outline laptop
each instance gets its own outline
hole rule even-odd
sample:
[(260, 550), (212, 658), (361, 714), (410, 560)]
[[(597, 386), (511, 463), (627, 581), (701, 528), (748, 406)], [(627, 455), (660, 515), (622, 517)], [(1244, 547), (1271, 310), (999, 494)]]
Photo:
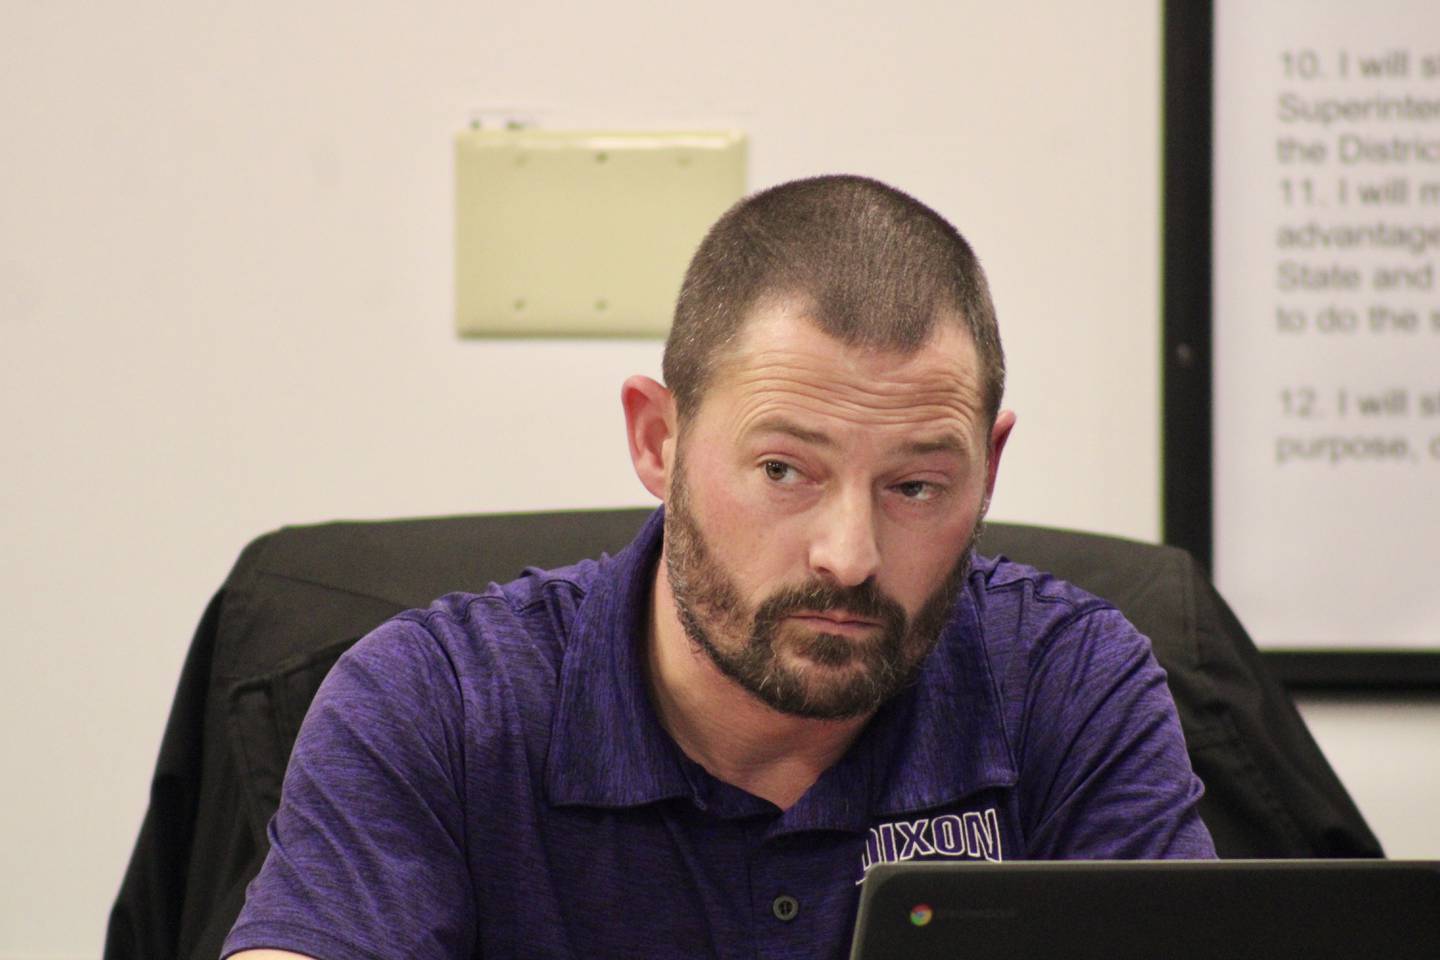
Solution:
[(1367, 860), (1273, 860), (1265, 861), (900, 862), (876, 864), (865, 876), (850, 960), (1102, 960), (1437, 960), (1440, 956), (1440, 862)]

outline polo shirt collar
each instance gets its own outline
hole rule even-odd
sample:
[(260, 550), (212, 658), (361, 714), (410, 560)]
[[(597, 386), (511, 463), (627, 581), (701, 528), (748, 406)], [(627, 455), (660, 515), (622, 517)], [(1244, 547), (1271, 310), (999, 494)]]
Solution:
[(586, 596), (579, 605), (562, 661), (559, 692), (546, 771), (546, 795), (554, 805), (577, 804), (605, 807), (633, 806), (693, 794), (681, 762), (683, 754), (661, 725), (649, 698), (645, 658), (651, 583), (662, 543), (663, 509), (655, 511), (626, 549), (600, 563)]
[[(563, 660), (546, 777), (547, 796), (552, 804), (625, 807), (684, 797), (703, 810), (713, 805), (718, 815), (752, 815), (776, 808), (713, 778), (683, 754), (660, 723), (647, 690), (645, 656), (651, 586), (662, 542), (663, 507), (650, 517), (630, 545), (600, 565), (577, 614)], [(816, 829), (864, 831), (876, 818), (942, 806), (984, 789), (1015, 784), (1016, 774), (973, 593), (982, 589), (986, 572), (978, 562), (957, 602), (956, 612), (914, 684), (881, 709), (847, 752), (770, 829), (777, 834)]]

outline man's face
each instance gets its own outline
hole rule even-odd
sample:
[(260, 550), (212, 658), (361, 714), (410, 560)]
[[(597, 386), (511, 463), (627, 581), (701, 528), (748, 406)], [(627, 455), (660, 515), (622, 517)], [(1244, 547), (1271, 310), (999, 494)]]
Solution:
[(909, 356), (843, 346), (798, 313), (777, 307), (756, 312), (680, 438), (666, 503), (666, 572), (680, 621), (690, 639), (725, 674), (777, 711), (832, 720), (868, 714), (905, 685), (936, 641), (962, 581), (987, 492), (991, 445), (973, 343), (961, 327), (945, 322), (927, 344)]

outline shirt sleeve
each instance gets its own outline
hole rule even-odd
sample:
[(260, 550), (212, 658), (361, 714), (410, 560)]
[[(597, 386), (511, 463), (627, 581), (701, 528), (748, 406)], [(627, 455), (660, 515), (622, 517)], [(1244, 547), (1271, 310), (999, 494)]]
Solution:
[(287, 768), (279, 809), (267, 829), (271, 849), (257, 878), (248, 886), (246, 903), (221, 955), (252, 948), (285, 949), (325, 960), (394, 957), (438, 958), (469, 957), (476, 926), (466, 853), (463, 789), (463, 702), (453, 669), (434, 637), (418, 622), (394, 619), (367, 636), (343, 656), (321, 686), (304, 721)]
[(1149, 641), (1111, 607), (1081, 613), (1034, 651), (1021, 735), (1022, 762), (1021, 797), (1029, 857), (1036, 859), (1206, 859), (1215, 857), (1213, 842), (1197, 811), (1203, 787), (1191, 768), (1182, 731), (1164, 673), (1151, 652)]

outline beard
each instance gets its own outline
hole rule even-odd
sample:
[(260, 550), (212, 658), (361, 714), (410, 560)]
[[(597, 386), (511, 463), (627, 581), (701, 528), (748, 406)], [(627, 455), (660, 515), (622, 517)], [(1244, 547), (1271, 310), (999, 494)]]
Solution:
[[(794, 716), (827, 720), (854, 718), (871, 713), (910, 684), (939, 639), (969, 568), (972, 549), (981, 528), (980, 518), (954, 567), (911, 619), (900, 604), (880, 590), (873, 577), (848, 588), (816, 578), (778, 589), (749, 611), (733, 579), (712, 554), (690, 508), (683, 463), (678, 457), (665, 515), (666, 572), (680, 622), (689, 640), (725, 675), (774, 710)], [(785, 620), (793, 614), (839, 611), (879, 623), (873, 636), (855, 638), (811, 631)], [(793, 651), (794, 657), (783, 657), (780, 647)]]

